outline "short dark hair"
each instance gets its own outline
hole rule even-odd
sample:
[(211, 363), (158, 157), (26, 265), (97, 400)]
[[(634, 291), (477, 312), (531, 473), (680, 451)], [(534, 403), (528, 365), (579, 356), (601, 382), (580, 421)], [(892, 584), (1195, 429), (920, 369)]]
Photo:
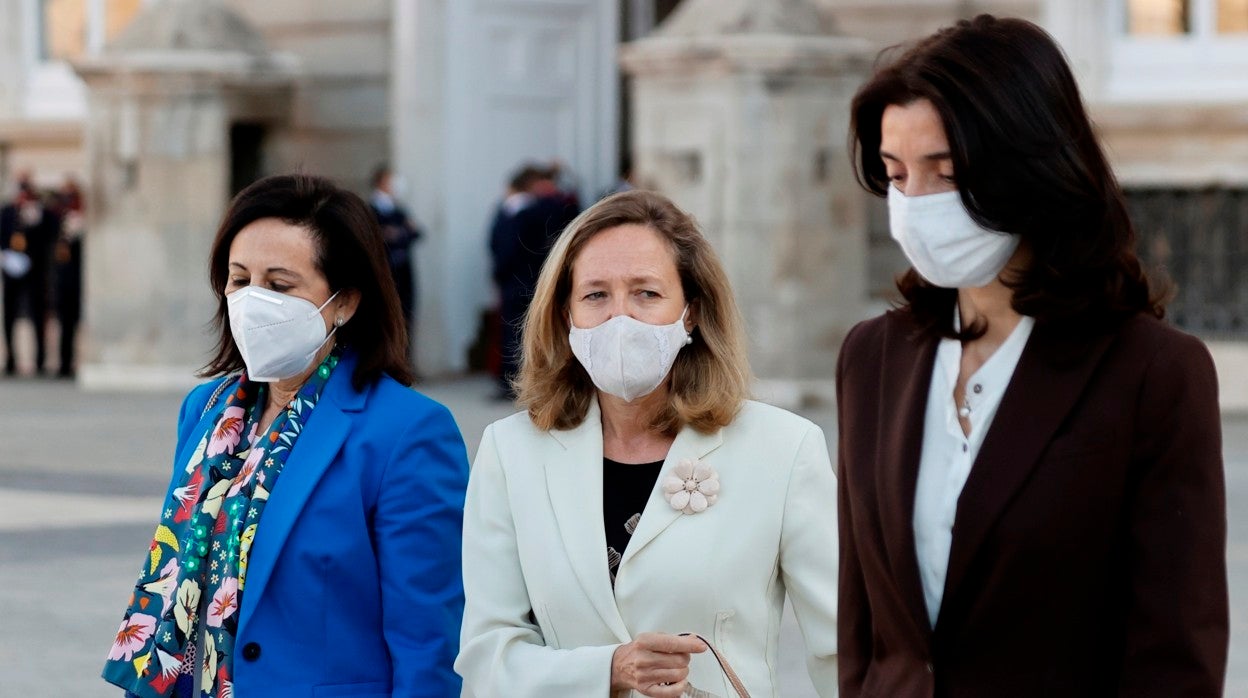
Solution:
[(383, 162), (377, 165), (373, 170), (370, 177), (370, 185), (374, 188), (379, 187), (383, 180), (392, 173), (392, 171), (388, 163)]
[(211, 286), (219, 301), (214, 320), (219, 335), (214, 358), (201, 370), (201, 377), (219, 376), (242, 370), (245, 365), (233, 339), (229, 323), (226, 292), (230, 246), (243, 228), (260, 219), (273, 218), (308, 230), (317, 248), (316, 268), (324, 274), (332, 292), (350, 288), (359, 293), (359, 305), (351, 320), (336, 331), (338, 342), (351, 346), (359, 356), (352, 382), (358, 390), (378, 380), (384, 372), (406, 386), (415, 380), (408, 356), (408, 337), (398, 296), (388, 265), (384, 242), (374, 214), (361, 198), (322, 177), (303, 174), (287, 174), (268, 177), (251, 184), (236, 196), (225, 213), (211, 248), (209, 274)]
[(538, 181), (556, 179), (557, 171), (553, 168), (537, 163), (527, 163), (514, 173), (509, 182), (509, 187), (516, 191), (526, 191)]
[(634, 168), (631, 154), (625, 154), (620, 157), (619, 166), (619, 175), (621, 179), (628, 179), (632, 177)]
[[(1090, 330), (1140, 312), (1164, 316), (1164, 303), (1150, 283), (1135, 252), (1135, 234), (1121, 191), (1096, 136), (1074, 78), (1059, 47), (1043, 29), (1025, 20), (982, 15), (941, 30), (909, 47), (886, 49), (872, 78), (859, 89), (852, 102), (850, 140), (858, 181), (869, 191), (884, 197), (890, 182), (879, 152), (883, 111), (888, 107), (928, 99), (941, 117), (949, 143), (958, 190), (970, 215), (984, 227), (1020, 235), (1032, 258), (1027, 268), (1005, 281), (1012, 290), (1014, 310), (1037, 319)], [(957, 290), (934, 287), (911, 269), (897, 279), (904, 304), (927, 330), (955, 337), (950, 324)], [(967, 330), (982, 333), (983, 327)]]

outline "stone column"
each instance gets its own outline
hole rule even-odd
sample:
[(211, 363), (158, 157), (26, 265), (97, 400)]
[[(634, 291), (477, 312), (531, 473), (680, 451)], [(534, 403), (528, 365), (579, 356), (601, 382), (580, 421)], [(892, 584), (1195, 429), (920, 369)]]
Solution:
[(176, 387), (194, 383), (196, 370), (210, 358), (213, 340), (208, 327), (217, 306), (208, 284), (208, 257), (212, 239), (230, 194), (230, 125), (236, 122), (282, 122), (288, 107), (291, 65), (267, 52), (259, 35), (216, 0), (166, 0), (149, 6), (111, 47), (75, 66), (88, 87), (88, 116), (85, 128), (88, 169), (87, 236), (85, 244), (84, 343), (78, 380), (84, 387), (132, 389)]
[(23, 32), (25, 17), (24, 8), (20, 0), (0, 0), (0, 16), (6, 19), (0, 25), (0, 64), (6, 67), (0, 71), (0, 121), (13, 120), (22, 115), (21, 103), (24, 77), (28, 69), (28, 62), (25, 54), (28, 49), (27, 43), (32, 39)]
[(835, 358), (844, 334), (864, 313), (867, 263), (865, 196), (856, 185), (846, 150), (849, 99), (866, 76), (872, 53), (868, 42), (837, 36), (828, 19), (808, 0), (688, 0), (650, 37), (624, 46), (621, 64), (632, 76), (634, 165), (643, 184), (665, 192), (697, 217), (727, 268), (747, 322), (759, 397), (790, 406), (833, 396)]

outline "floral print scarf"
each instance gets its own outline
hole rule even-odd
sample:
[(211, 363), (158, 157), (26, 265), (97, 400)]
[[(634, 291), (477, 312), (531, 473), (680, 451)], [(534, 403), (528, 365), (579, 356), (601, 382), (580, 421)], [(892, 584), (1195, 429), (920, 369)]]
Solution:
[(106, 661), (103, 678), (141, 698), (194, 698), (195, 672), (200, 671), (201, 698), (232, 696), (234, 638), (245, 585), (249, 552), (264, 508), (295, 442), (305, 426), (341, 354), (336, 349), (321, 364), (263, 436), (259, 432), (267, 385), (248, 381), (245, 374), (236, 380), (212, 429), (201, 440), (164, 505), (163, 516), (145, 558), (131, 600)]

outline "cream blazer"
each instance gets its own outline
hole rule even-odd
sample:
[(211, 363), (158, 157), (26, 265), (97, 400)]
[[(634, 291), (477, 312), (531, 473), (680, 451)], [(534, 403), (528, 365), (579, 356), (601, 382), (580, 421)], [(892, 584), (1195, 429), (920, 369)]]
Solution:
[[(687, 427), (678, 434), (663, 464), (659, 482), (684, 458), (699, 458), (717, 470), (722, 485), (718, 501), (702, 513), (687, 515), (670, 507), (657, 482), (620, 564), (614, 591), (609, 579), (602, 505), (603, 446), (600, 414), (595, 403), (582, 426), (566, 431), (540, 432), (523, 412), (492, 424), (486, 429), (470, 475), (464, 520), (463, 569), (466, 605), (456, 671), (464, 677), (464, 695), (476, 698), (609, 698), (612, 656), (617, 647), (640, 632), (696, 632), (711, 640), (732, 665), (753, 697), (778, 696), (777, 645), (784, 598), (787, 592), (804, 636), (809, 673), (821, 696), (836, 696), (837, 511), (835, 477), (821, 429), (806, 419), (761, 403), (747, 402), (731, 425), (707, 436)], [(736, 698), (709, 652), (694, 656), (689, 676), (693, 686), (725, 698)]]

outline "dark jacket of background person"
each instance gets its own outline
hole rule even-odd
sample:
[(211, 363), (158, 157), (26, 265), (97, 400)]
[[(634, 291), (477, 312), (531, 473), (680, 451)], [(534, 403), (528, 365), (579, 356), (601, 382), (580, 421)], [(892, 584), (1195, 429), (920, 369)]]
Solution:
[(18, 217), (16, 205), (12, 203), (5, 203), (0, 209), (0, 250), (6, 250), (11, 248), (13, 234), (16, 232), (18, 224)]
[(413, 321), (417, 301), (414, 256), (411, 246), (423, 238), (423, 233), (410, 219), (405, 209), (391, 198), (392, 206), (381, 206), (375, 196), (370, 205), (376, 216), (386, 244), (389, 267), (394, 278), (404, 316), (409, 324)]
[(47, 318), (50, 290), (50, 275), (52, 270), (53, 252), (60, 233), (60, 216), (40, 203), (40, 219), (32, 225), (22, 222), (20, 210), (20, 200), (31, 195), (24, 193), (19, 196), (19, 202), (5, 207), (0, 212), (0, 250), (12, 249), (15, 235), (20, 234), (25, 240), (26, 245), (23, 251), (29, 256), (31, 264), (28, 272), (18, 279), (1, 273), (3, 277), (3, 324), (6, 348), (6, 371), (12, 374), (14, 365), (13, 332), (17, 317), (24, 306), (35, 327), (36, 354), (35, 359), (36, 370), (41, 373), (45, 370), (46, 354), (45, 322)]
[(543, 264), (556, 237), (576, 215), (577, 209), (564, 198), (553, 196), (534, 197), (532, 202), (509, 217), (502, 212), (495, 220), (491, 233), (491, 247), (494, 280), (504, 292), (517, 291), (531, 295)]
[(856, 326), (845, 342), (838, 369), (841, 569), (839, 664), (843, 696), (1220, 696), (1227, 657), (1226, 518), (1216, 377), (1209, 353), (1197, 340), (1143, 314), (1097, 335), (1083, 338), (1037, 323), (959, 499), (943, 602), (933, 630), (925, 610), (912, 524), (928, 391), (939, 337), (922, 333), (907, 311), (899, 310)]
[(520, 340), (520, 327), (532, 296), (543, 264), (555, 240), (562, 231), (577, 215), (577, 208), (564, 196), (536, 196), (529, 204), (509, 216), (501, 206), (491, 230), (490, 248), (493, 264), (493, 277), (500, 292), (501, 346), (501, 361), (500, 380), (505, 393), (510, 391), (509, 381), (517, 371)]
[(61, 221), (61, 230), (56, 246), (55, 263), (55, 286), (56, 310), (60, 328), (59, 351), (60, 355), (59, 374), (63, 377), (74, 376), (76, 365), (76, 333), (82, 310), (82, 283), (83, 197), (75, 186), (59, 193), (57, 199), (58, 215)]

